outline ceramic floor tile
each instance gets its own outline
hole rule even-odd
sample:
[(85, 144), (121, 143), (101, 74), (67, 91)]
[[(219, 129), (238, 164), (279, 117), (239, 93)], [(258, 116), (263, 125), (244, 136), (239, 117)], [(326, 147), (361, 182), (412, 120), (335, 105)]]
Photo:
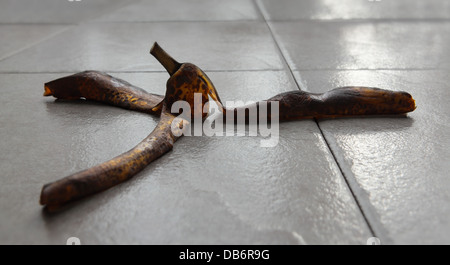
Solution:
[(298, 22), (275, 22), (271, 23), (273, 29), (285, 56), (293, 69), (301, 70), (312, 69), (330, 70), (339, 69), (425, 69), (450, 67), (447, 59), (450, 55), (450, 50), (446, 47), (450, 40), (450, 22), (435, 23), (431, 22), (394, 22), (390, 23), (352, 22)]
[[(55, 102), (52, 98), (42, 98), (43, 83), (64, 74), (0, 74), (0, 85), (5, 96), (0, 99), (1, 122), (0, 137), (9, 140), (0, 142), (0, 168), (2, 185), (0, 189), (0, 233), (1, 243), (20, 243), (65, 244), (68, 237), (77, 236), (85, 244), (109, 243), (113, 244), (140, 243), (187, 244), (365, 244), (370, 232), (350, 192), (315, 123), (311, 121), (288, 122), (280, 125), (279, 145), (272, 148), (260, 148), (261, 137), (184, 137), (177, 142), (172, 151), (156, 161), (131, 180), (100, 194), (91, 197), (56, 215), (43, 214), (38, 203), (39, 193), (43, 184), (106, 160), (129, 149), (146, 136), (156, 124), (157, 119), (142, 114), (88, 102)], [(208, 74), (215, 84), (223, 100), (259, 100), (296, 88), (284, 71), (212, 72)], [(153, 92), (163, 93), (167, 73), (116, 73), (117, 76)]]
[(342, 0), (338, 1), (330, 0), (305, 0), (301, 1), (293, 0), (258, 0), (266, 17), (271, 20), (317, 19), (321, 20), (342, 19), (450, 19), (450, 2), (446, 0), (429, 0), (425, 1), (419, 0), (397, 0), (393, 1), (385, 0), (378, 1), (362, 0)]
[(352, 184), (352, 189), (357, 194), (370, 223), (383, 234), (398, 244), (449, 244), (450, 222), (450, 199), (448, 191), (450, 187), (449, 170), (450, 120), (447, 114), (450, 110), (448, 99), (450, 95), (448, 85), (450, 81), (447, 71), (306, 71), (295, 74), (305, 90), (316, 92), (324, 92), (334, 87), (354, 85), (359, 86), (373, 86), (395, 90), (402, 90), (410, 92), (416, 101), (417, 109), (405, 118), (392, 118), (385, 117), (371, 118), (328, 120), (320, 121), (320, 126), (338, 161), (346, 176)]
[(0, 39), (0, 60), (5, 58), (32, 46), (61, 32), (67, 28), (66, 26), (48, 25), (0, 25), (0, 35), (2, 36)]
[(155, 40), (174, 57), (181, 62), (188, 61), (196, 64), (205, 70), (241, 70), (282, 69), (283, 65), (266, 24), (262, 22), (210, 22), (206, 23), (190, 22), (190, 23), (112, 23), (88, 24), (74, 28), (23, 52), (0, 62), (0, 71), (15, 72), (72, 72), (90, 69), (116, 71), (164, 71), (163, 67), (148, 53)]
[(84, 22), (90, 19), (96, 18), (115, 9), (131, 3), (136, 2), (131, 0), (102, 0), (90, 1), (46, 0), (2, 0), (0, 3), (0, 23), (75, 23)]
[(143, 21), (203, 21), (226, 20), (256, 20), (261, 19), (258, 13), (256, 6), (252, 0), (228, 0), (226, 1), (216, 0), (144, 0), (126, 6), (108, 14), (98, 19), (98, 21), (130, 22)]

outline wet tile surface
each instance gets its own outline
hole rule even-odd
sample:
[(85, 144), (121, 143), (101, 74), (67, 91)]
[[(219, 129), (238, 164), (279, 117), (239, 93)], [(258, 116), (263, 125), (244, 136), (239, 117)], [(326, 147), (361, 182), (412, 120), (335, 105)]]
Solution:
[(34, 45), (45, 40), (50, 38), (58, 33), (62, 32), (68, 28), (67, 26), (55, 25), (0, 25), (0, 34), (3, 38), (0, 38), (0, 60), (13, 55)]
[(291, 68), (298, 70), (320, 69), (324, 70), (343, 69), (430, 69), (446, 67), (450, 66), (447, 59), (450, 55), (450, 50), (446, 48), (450, 38), (450, 22), (435, 23), (431, 22), (393, 22), (389, 23), (379, 22), (315, 22), (309, 21), (296, 22), (275, 22), (271, 23), (284, 54)]
[(0, 23), (53, 23), (57, 24), (68, 23), (79, 23), (96, 18), (123, 6), (135, 2), (131, 0), (105, 0), (89, 1), (47, 0), (2, 0), (0, 3)]
[(215, 0), (143, 0), (126, 6), (115, 11), (107, 14), (95, 21), (123, 22), (150, 21), (205, 21), (228, 20), (232, 21), (239, 20), (260, 20), (262, 19), (256, 6), (252, 0), (226, 0), (228, 1)]
[(82, 25), (56, 36), (50, 40), (39, 44), (17, 55), (0, 62), (0, 71), (29, 72), (82, 71), (88, 69), (107, 71), (164, 71), (163, 67), (148, 53), (151, 47), (156, 40), (174, 57), (182, 61), (189, 61), (194, 62), (204, 70), (255, 70), (282, 69), (282, 64), (267, 26), (262, 22), (210, 22), (206, 23), (192, 22), (175, 22), (173, 23), (132, 23), (90, 24)]
[(450, 2), (443, 0), (429, 0), (425, 1), (419, 0), (401, 0), (387, 1), (383, 0), (379, 1), (361, 0), (342, 0), (338, 1), (328, 0), (305, 0), (301, 1), (293, 0), (258, 0), (266, 17), (271, 20), (294, 20), (303, 19), (326, 20), (366, 19), (450, 19)]
[[(261, 137), (186, 137), (178, 141), (173, 151), (156, 161), (131, 180), (103, 193), (82, 201), (65, 212), (51, 216), (42, 213), (38, 203), (40, 188), (46, 183), (104, 161), (129, 149), (145, 137), (156, 124), (157, 119), (146, 115), (89, 102), (56, 102), (52, 99), (42, 97), (42, 83), (58, 76), (54, 74), (1, 74), (0, 83), (6, 95), (1, 101), (3, 111), (0, 122), (9, 125), (0, 129), (0, 136), (8, 141), (1, 141), (1, 169), (3, 173), (0, 208), (2, 215), (0, 232), (3, 243), (45, 243), (62, 244), (69, 236), (77, 236), (86, 243), (122, 243), (207, 244), (211, 243), (274, 244), (350, 244), (364, 244), (370, 232), (315, 123), (311, 121), (300, 121), (281, 124), (279, 143), (275, 148), (260, 148)], [(259, 72), (210, 73), (224, 101), (240, 99), (244, 101), (265, 99), (279, 92), (295, 89), (287, 74), (280, 71)], [(148, 90), (163, 94), (167, 74), (163, 73), (115, 74)]]
[(353, 183), (352, 189), (358, 194), (364, 210), (370, 213), (370, 222), (375, 228), (380, 230), (380, 234), (398, 244), (447, 244), (450, 230), (450, 207), (450, 199), (447, 190), (450, 185), (448, 174), (450, 167), (448, 162), (450, 141), (449, 128), (450, 119), (444, 114), (450, 111), (447, 100), (450, 95), (448, 84), (450, 80), (446, 71), (310, 71), (296, 74), (297, 78), (304, 84), (303, 88), (313, 92), (321, 93), (335, 87), (351, 85), (374, 86), (410, 92), (416, 101), (417, 109), (406, 117), (392, 118), (383, 117), (364, 119), (345, 119), (320, 121), (319, 124), (349, 182)]

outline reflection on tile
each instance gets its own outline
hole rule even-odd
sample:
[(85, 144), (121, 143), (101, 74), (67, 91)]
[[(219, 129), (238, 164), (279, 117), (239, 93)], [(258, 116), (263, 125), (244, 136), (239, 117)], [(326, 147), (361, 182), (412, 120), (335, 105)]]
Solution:
[(332, 0), (304, 0), (300, 1), (294, 0), (258, 0), (266, 17), (271, 20), (317, 19), (321, 20), (340, 19), (450, 19), (450, 2), (446, 0), (397, 0), (393, 1), (385, 0), (378, 1), (362, 0), (342, 0), (338, 1)]
[(372, 205), (379, 220), (368, 220), (373, 224), (380, 224), (387, 229), (389, 235), (397, 244), (449, 244), (448, 235), (450, 231), (450, 199), (448, 192), (450, 181), (448, 177), (450, 152), (448, 148), (450, 144), (450, 124), (448, 99), (450, 95), (448, 84), (450, 80), (446, 71), (312, 71), (296, 73), (296, 77), (306, 85), (306, 89), (313, 92), (323, 92), (334, 87), (353, 85), (372, 86), (396, 90), (409, 91), (416, 100), (417, 109), (405, 118), (389, 118), (385, 117), (373, 118), (326, 120), (319, 123), (339, 162), (347, 177), (356, 180), (358, 188), (363, 190), (361, 200), (363, 205)]
[(338, 23), (326, 22), (273, 22), (271, 24), (282, 47), (283, 52), (292, 68), (300, 70), (309, 69), (319, 69), (323, 70), (336, 69), (420, 69), (445, 67), (447, 63), (450, 52), (446, 44), (450, 42), (450, 22), (442, 23), (428, 23), (422, 22), (409, 23), (397, 22), (393, 23), (343, 22)]
[(84, 22), (88, 20), (102, 15), (124, 5), (135, 2), (131, 0), (102, 0), (90, 1), (46, 0), (2, 0), (0, 3), (0, 23), (73, 23)]
[[(275, 148), (260, 148), (260, 137), (185, 137), (179, 140), (172, 151), (154, 162), (132, 180), (83, 201), (67, 211), (54, 216), (43, 215), (37, 202), (42, 184), (101, 162), (127, 150), (146, 136), (158, 121), (146, 115), (89, 102), (56, 102), (52, 99), (42, 97), (42, 84), (61, 75), (53, 74), (0, 74), (0, 86), (6, 89), (0, 101), (1, 110), (0, 123), (9, 125), (0, 128), (0, 137), (9, 141), (0, 141), (0, 166), (2, 185), (0, 189), (0, 211), (9, 217), (0, 219), (0, 236), (2, 243), (47, 243), (62, 244), (71, 236), (78, 236), (84, 244), (154, 243), (165, 244), (328, 244), (364, 244), (370, 232), (315, 123), (311, 121), (281, 123), (279, 143)], [(281, 71), (256, 71), (252, 72), (213, 72), (208, 74), (217, 87), (223, 100), (262, 100), (280, 92), (296, 89), (287, 74)], [(168, 75), (164, 73), (124, 73), (115, 75), (152, 92), (162, 93)]]
[(260, 19), (255, 4), (250, 0), (229, 0), (225, 1), (217, 0), (144, 0), (126, 6), (108, 14), (97, 20), (100, 21), (128, 22), (145, 21), (203, 21), (226, 20), (255, 20)]
[(205, 70), (238, 70), (279, 69), (283, 68), (281, 61), (267, 27), (264, 22), (233, 22), (181, 23), (159, 23), (89, 24), (77, 27), (27, 50), (0, 63), (0, 71), (34, 72), (39, 71), (67, 71), (72, 72), (90, 69), (108, 71), (134, 71), (138, 70), (151, 71), (164, 71), (163, 67), (149, 53), (151, 45), (157, 40), (172, 56), (180, 61), (189, 61), (196, 64)]
[(64, 26), (50, 25), (0, 25), (0, 35), (2, 36), (0, 39), (0, 60), (20, 51), (29, 47), (39, 42), (49, 38), (62, 31), (68, 28)]

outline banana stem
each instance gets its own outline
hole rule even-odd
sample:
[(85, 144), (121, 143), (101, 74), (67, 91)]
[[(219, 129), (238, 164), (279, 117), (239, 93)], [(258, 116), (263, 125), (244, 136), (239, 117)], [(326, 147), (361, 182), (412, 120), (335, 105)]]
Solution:
[(171, 76), (181, 67), (181, 64), (174, 59), (168, 54), (159, 46), (157, 42), (155, 42), (150, 51), (150, 55), (151, 53), (164, 67)]

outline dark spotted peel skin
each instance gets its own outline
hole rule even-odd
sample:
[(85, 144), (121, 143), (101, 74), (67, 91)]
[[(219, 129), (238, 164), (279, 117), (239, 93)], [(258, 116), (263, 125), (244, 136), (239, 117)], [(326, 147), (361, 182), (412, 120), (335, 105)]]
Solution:
[(45, 89), (44, 96), (53, 96), (59, 99), (65, 99), (72, 100), (84, 98), (120, 107), (126, 109), (134, 110), (151, 114), (159, 114), (160, 109), (154, 110), (152, 109), (163, 100), (163, 96), (149, 93), (142, 89), (132, 85), (125, 81), (111, 76), (105, 73), (94, 71), (86, 71), (54, 80), (45, 84), (44, 87)]
[[(108, 161), (93, 167), (74, 174), (52, 183), (45, 185), (42, 190), (40, 199), (40, 203), (47, 206), (50, 210), (59, 208), (61, 205), (107, 189), (127, 180), (136, 174), (153, 161), (172, 149), (174, 143), (179, 137), (174, 136), (171, 129), (171, 125), (176, 117), (167, 112), (164, 106), (161, 114), (161, 118), (158, 124), (151, 134), (131, 150)], [(179, 129), (182, 130), (182, 120), (178, 120)]]
[[(409, 93), (366, 87), (344, 87), (337, 88), (322, 94), (316, 94), (303, 91), (292, 91), (279, 94), (265, 101), (268, 107), (267, 114), (267, 119), (271, 121), (271, 107), (273, 102), (278, 102), (279, 106), (279, 121), (297, 120), (314, 118), (318, 119), (325, 118), (332, 118), (358, 116), (381, 115), (389, 115), (404, 114), (412, 111), (416, 108), (414, 100)], [(249, 121), (248, 117), (251, 112), (249, 108), (257, 108), (254, 112), (259, 114), (259, 107), (262, 102), (258, 102), (252, 106), (244, 106), (233, 109), (226, 109), (228, 114), (233, 114), (235, 122), (239, 111), (245, 113), (247, 124)]]
[[(208, 96), (217, 101), (221, 108), (221, 102), (213, 84), (205, 73), (201, 69), (194, 65), (189, 63), (184, 63), (168, 80), (166, 86), (167, 88), (165, 98), (167, 101), (168, 106), (170, 106), (177, 101), (182, 100), (188, 102), (191, 108), (191, 118), (193, 118), (196, 113), (201, 115), (204, 119), (208, 114), (203, 111), (204, 106), (209, 100)], [(194, 97), (195, 93), (201, 94), (201, 101), (194, 105)]]
[(397, 114), (403, 114), (415, 110), (415, 102), (410, 94), (406, 93), (367, 87), (344, 87), (337, 88), (322, 94), (314, 94), (302, 91), (289, 92), (281, 94), (269, 99), (269, 101), (280, 101), (280, 120), (294, 120), (308, 118), (331, 118), (357, 116)]

